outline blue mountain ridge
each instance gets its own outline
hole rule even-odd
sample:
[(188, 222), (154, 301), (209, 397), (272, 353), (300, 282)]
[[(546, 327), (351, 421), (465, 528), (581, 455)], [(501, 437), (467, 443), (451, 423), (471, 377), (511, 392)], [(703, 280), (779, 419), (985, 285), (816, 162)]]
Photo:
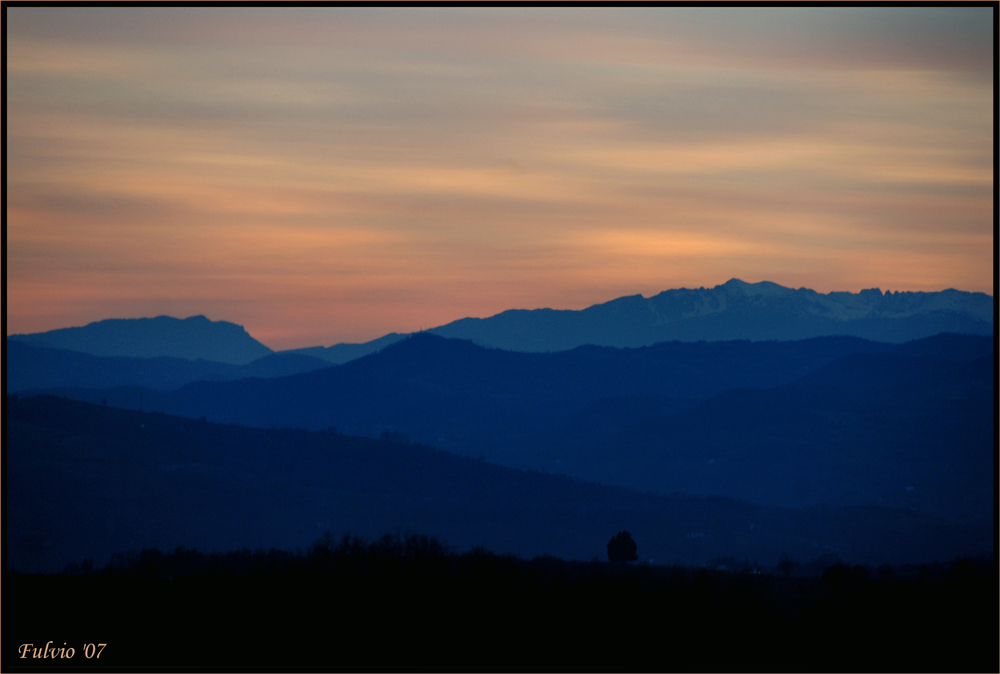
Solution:
[(226, 321), (211, 321), (203, 315), (181, 319), (166, 316), (132, 319), (110, 319), (94, 322), (85, 326), (64, 328), (40, 333), (9, 335), (7, 339), (39, 347), (77, 351), (93, 355), (144, 358), (166, 357), (204, 360), (237, 365), (245, 365), (274, 352), (247, 334), (243, 327)]
[(959, 521), (992, 521), (993, 341), (974, 335), (942, 335), (897, 346), (840, 336), (788, 342), (674, 342), (633, 349), (588, 346), (557, 353), (520, 353), (480, 347), (470, 342), (420, 333), (378, 352), (340, 366), (275, 379), (193, 383), (169, 392), (135, 388), (103, 389), (51, 389), (50, 393), (122, 407), (262, 428), (331, 428), (362, 437), (398, 433), (447, 451), (521, 469), (539, 470), (643, 491), (720, 496), (785, 507), (878, 504), (917, 508)]
[(578, 311), (543, 309), (506, 311), (488, 318), (466, 318), (429, 330), (441, 336), (471, 340), (481, 345), (517, 351), (560, 351), (584, 344), (620, 347), (639, 347), (666, 341), (796, 340), (819, 336), (846, 335), (876, 341), (899, 343), (947, 332), (987, 335), (993, 332), (993, 298), (982, 293), (970, 293), (950, 289), (934, 293), (914, 292), (883, 293), (877, 288), (854, 293), (844, 292), (819, 293), (805, 288), (794, 290), (767, 281), (753, 284), (733, 279), (713, 288), (667, 290), (647, 299), (639, 295), (619, 298)]
[[(819, 293), (805, 288), (791, 289), (770, 282), (748, 283), (735, 279), (711, 288), (666, 290), (647, 299), (640, 295), (622, 297), (581, 310), (513, 309), (485, 318), (463, 318), (426, 331), (444, 337), (470, 340), (479, 345), (523, 352), (563, 351), (587, 344), (620, 348), (646, 346), (667, 341), (797, 340), (820, 336), (847, 335), (880, 342), (901, 343), (945, 332), (986, 335), (993, 334), (994, 299), (988, 295), (948, 289), (938, 292), (886, 292), (875, 288), (855, 293), (843, 292)], [(82, 326), (7, 338), (36, 346), (72, 350), (99, 356), (188, 358), (244, 365), (273, 352), (252, 338), (240, 325), (194, 316), (183, 320), (162, 316), (154, 318), (105, 320)], [(305, 355), (339, 365), (375, 352), (403, 339), (408, 335), (394, 332), (365, 343), (345, 343), (288, 350), (280, 353)]]

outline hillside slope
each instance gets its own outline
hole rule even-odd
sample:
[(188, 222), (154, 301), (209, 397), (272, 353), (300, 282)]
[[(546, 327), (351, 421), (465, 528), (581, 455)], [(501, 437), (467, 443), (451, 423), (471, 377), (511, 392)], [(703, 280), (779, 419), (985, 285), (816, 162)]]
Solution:
[(827, 553), (868, 564), (929, 561), (990, 550), (992, 546), (991, 528), (961, 525), (914, 512), (881, 507), (787, 509), (757, 506), (733, 500), (644, 494), (540, 473), (510, 469), (390, 438), (374, 440), (323, 432), (256, 429), (111, 408), (45, 396), (6, 399), (6, 556), (8, 569), (57, 572), (65, 564), (91, 557), (102, 566), (113, 553), (154, 547), (169, 551), (181, 545), (205, 551), (276, 547), (286, 549), (308, 546), (325, 530), (376, 537), (386, 532), (413, 530), (441, 537), (463, 550), (475, 545), (528, 557), (550, 554), (570, 559), (604, 558), (606, 540), (622, 528), (632, 532), (643, 558), (663, 563), (701, 563), (722, 555), (773, 565), (783, 553), (804, 561)]
[(375, 436), (389, 430), (451, 452), (522, 469), (540, 470), (643, 491), (721, 496), (780, 506), (885, 504), (919, 509), (959, 521), (991, 521), (994, 411), (992, 341), (986, 337), (951, 335), (895, 346), (848, 338), (823, 338), (784, 343), (672, 343), (628, 351), (589, 346), (554, 354), (513, 353), (423, 334), (342, 366), (278, 379), (194, 383), (171, 393), (138, 389), (58, 390), (59, 394), (112, 405), (258, 427), (336, 428), (349, 434)]

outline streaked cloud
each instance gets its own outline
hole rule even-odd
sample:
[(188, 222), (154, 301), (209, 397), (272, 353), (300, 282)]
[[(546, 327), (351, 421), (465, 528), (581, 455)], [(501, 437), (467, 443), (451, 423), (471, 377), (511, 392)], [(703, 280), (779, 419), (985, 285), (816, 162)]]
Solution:
[(714, 285), (734, 276), (826, 291), (879, 287), (906, 290), (966, 289), (993, 292), (993, 12), (985, 8), (165, 8), (8, 7), (7, 62), (7, 314), (10, 333), (43, 330), (113, 316), (204, 314), (238, 322), (275, 348), (360, 340), (516, 307), (579, 308), (624, 294)]

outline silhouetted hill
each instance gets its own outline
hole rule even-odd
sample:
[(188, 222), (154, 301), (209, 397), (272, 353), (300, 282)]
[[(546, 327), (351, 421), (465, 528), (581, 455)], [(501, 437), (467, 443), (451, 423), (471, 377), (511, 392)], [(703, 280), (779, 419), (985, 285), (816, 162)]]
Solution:
[(873, 564), (944, 559), (991, 550), (989, 531), (911, 512), (878, 507), (788, 509), (758, 506), (729, 499), (650, 495), (534, 472), (525, 472), (451, 454), (398, 438), (366, 439), (332, 433), (238, 427), (41, 396), (6, 400), (6, 557), (8, 568), (24, 571), (57, 571), (66, 563), (92, 557), (103, 565), (113, 552), (153, 547), (170, 550), (180, 545), (211, 551), (275, 547), (290, 549), (307, 545), (324, 531), (350, 531), (370, 537), (398, 529), (428, 532), (464, 549), (477, 545), (524, 556), (551, 554), (572, 559), (604, 558), (607, 539), (622, 528), (632, 532), (644, 561), (700, 563), (724, 555), (773, 565), (783, 553), (805, 560), (829, 552), (847, 560)]
[[(992, 355), (968, 363), (892, 354), (847, 355), (789, 385), (764, 390), (740, 389), (725, 392), (678, 413), (648, 401), (643, 405), (591, 406), (566, 421), (545, 439), (574, 475), (592, 475), (602, 470), (616, 478), (612, 482), (640, 489), (681, 490), (784, 505), (875, 503), (915, 509), (968, 522), (993, 523), (994, 409)], [(587, 462), (586, 467), (573, 463), (572, 456)]]
[(211, 321), (203, 316), (193, 316), (183, 320), (166, 316), (153, 318), (125, 319), (110, 319), (91, 323), (85, 326), (59, 329), (41, 333), (8, 336), (8, 341), (15, 340), (35, 346), (76, 351), (99, 356), (114, 356), (140, 358), (168, 357), (205, 360), (238, 365), (244, 365), (272, 353), (271, 349), (253, 339), (241, 326), (223, 321)]
[[(535, 423), (549, 424), (568, 409), (611, 398), (659, 395), (683, 406), (739, 386), (764, 388), (788, 383), (843, 355), (861, 352), (885, 352), (891, 346), (852, 338), (820, 338), (798, 342), (667, 343), (633, 350), (589, 346), (552, 354), (511, 352), (479, 347), (468, 341), (445, 339), (421, 332), (373, 354), (341, 366), (267, 382), (195, 383), (171, 395), (145, 394), (145, 408), (258, 426), (291, 426), (321, 429), (332, 425), (354, 434), (377, 435), (388, 427), (437, 444), (442, 437), (450, 450), (457, 438), (481, 444), (486, 431), (505, 433)], [(137, 408), (139, 391), (61, 392), (92, 401), (107, 395), (113, 405)]]
[(374, 353), (389, 345), (398, 342), (408, 336), (393, 332), (365, 343), (340, 343), (327, 347), (317, 346), (278, 352), (285, 354), (301, 354), (319, 358), (334, 364), (342, 364), (369, 354)]
[(284, 378), (226, 383), (199, 382), (170, 393), (125, 389), (97, 391), (62, 390), (60, 394), (122, 406), (260, 427), (337, 428), (346, 433), (374, 436), (390, 430), (456, 453), (519, 468), (541, 470), (640, 490), (722, 496), (781, 506), (882, 504), (918, 509), (958, 521), (992, 522), (993, 361), (990, 337), (948, 336), (895, 346), (846, 337), (818, 338), (793, 342), (673, 343), (635, 349), (587, 347), (551, 354), (506, 352), (424, 333), (345, 365)]
[(211, 361), (164, 357), (154, 358), (136, 358), (97, 356), (75, 351), (32, 346), (14, 339), (7, 339), (5, 354), (6, 393), (53, 387), (82, 387), (95, 389), (122, 386), (139, 386), (159, 390), (172, 390), (195, 381), (227, 381), (252, 377), (271, 378), (309, 371), (331, 366), (327, 361), (296, 353), (276, 353), (265, 356), (245, 365), (235, 365)]
[[(646, 346), (669, 341), (792, 341), (824, 336), (853, 336), (873, 341), (901, 343), (942, 333), (993, 335), (993, 297), (951, 289), (938, 292), (882, 292), (878, 289), (823, 294), (804, 288), (795, 290), (767, 282), (752, 284), (733, 279), (713, 288), (667, 290), (647, 299), (639, 295), (623, 297), (578, 311), (543, 309), (506, 311), (488, 318), (464, 318), (426, 331), (443, 337), (471, 340), (478, 345), (522, 352), (554, 352), (591, 344), (618, 348)], [(252, 338), (241, 326), (196, 315), (183, 320), (161, 315), (155, 318), (109, 319), (84, 326), (7, 337), (36, 346), (77, 351), (94, 355), (148, 358), (169, 357), (205, 360), (244, 365), (273, 352)], [(345, 343), (288, 350), (280, 353), (316, 357), (333, 364), (342, 364), (376, 352), (409, 336), (393, 332), (365, 343)]]
[(957, 360), (967, 362), (994, 355), (995, 342), (977, 335), (946, 333), (942, 333), (933, 336), (901, 344), (893, 349), (893, 353), (902, 356), (927, 356), (947, 360)]
[(253, 361), (245, 365), (239, 366), (233, 379), (254, 378), (276, 378), (330, 367), (330, 363), (323, 359), (292, 352), (276, 352)]
[(985, 294), (959, 291), (882, 293), (879, 289), (823, 294), (804, 288), (796, 290), (768, 282), (752, 284), (735, 279), (713, 288), (667, 290), (647, 299), (639, 295), (624, 297), (578, 311), (543, 309), (506, 311), (488, 318), (464, 318), (429, 331), (450, 338), (469, 339), (480, 345), (525, 352), (560, 351), (587, 344), (621, 347), (638, 347), (666, 341), (797, 340), (820, 336), (847, 335), (876, 341), (898, 343), (947, 332), (989, 335), (993, 333), (993, 298)]

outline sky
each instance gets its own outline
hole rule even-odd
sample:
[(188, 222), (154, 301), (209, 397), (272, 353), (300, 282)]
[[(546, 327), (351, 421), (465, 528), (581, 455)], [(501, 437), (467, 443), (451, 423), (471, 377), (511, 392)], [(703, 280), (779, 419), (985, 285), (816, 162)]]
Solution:
[(829, 291), (955, 289), (994, 293), (993, 9), (989, 8), (684, 8), (8, 7), (7, 12), (6, 247), (7, 334), (36, 332), (110, 318), (198, 315), (234, 322), (275, 350), (365, 340), (515, 308), (579, 309), (625, 295), (716, 285), (733, 278)]

